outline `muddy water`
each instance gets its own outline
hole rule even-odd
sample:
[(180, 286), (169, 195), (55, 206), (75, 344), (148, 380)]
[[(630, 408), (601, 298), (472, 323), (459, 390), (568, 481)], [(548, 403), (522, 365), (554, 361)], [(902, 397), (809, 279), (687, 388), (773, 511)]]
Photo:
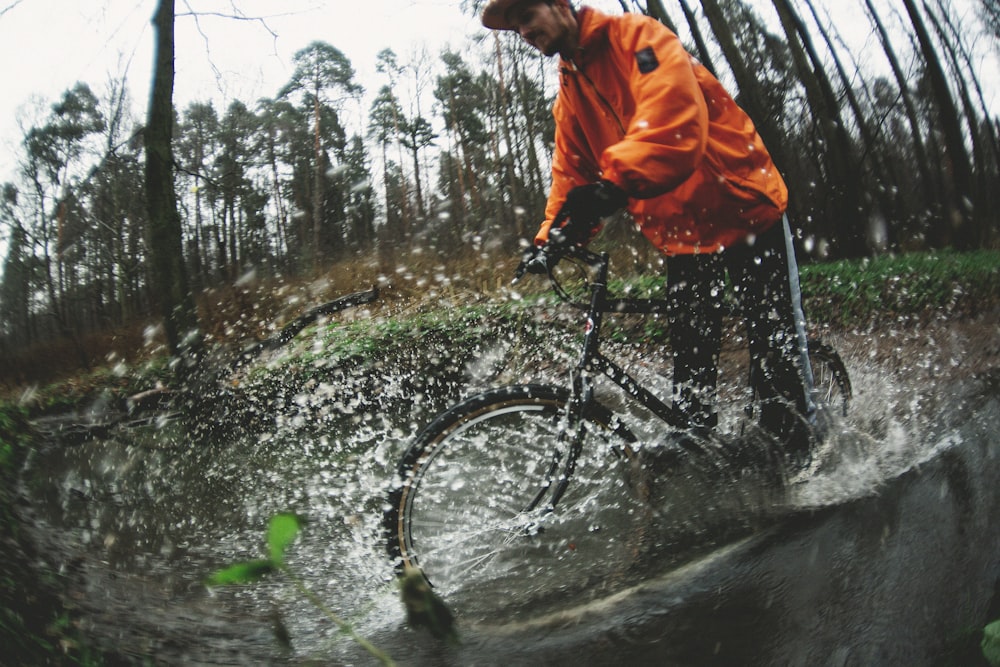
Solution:
[[(119, 428), (110, 438), (69, 446), (53, 446), (33, 456), (25, 475), (34, 532), (51, 562), (68, 576), (70, 602), (82, 610), (89, 631), (129, 657), (156, 656), (168, 663), (249, 664), (298, 660), (304, 654), (279, 648), (272, 629), (284, 623), (298, 637), (309, 638), (327, 632), (315, 611), (306, 606), (279, 577), (251, 587), (208, 590), (202, 583), (213, 572), (230, 563), (265, 556), (264, 530), (270, 516), (281, 511), (295, 511), (307, 517), (309, 525), (289, 554), (289, 563), (321, 597), (349, 618), (371, 607), (373, 595), (390, 589), (391, 572), (373, 536), (381, 501), (381, 487), (388, 479), (388, 452), (402, 448), (401, 438), (373, 419), (355, 425), (351, 443), (371, 452), (361, 456), (330, 435), (334, 429), (292, 422), (253, 440), (194, 442), (177, 419), (148, 426)], [(322, 642), (303, 641), (308, 652)]]
[[(740, 504), (729, 521), (701, 522), (716, 531), (688, 552), (662, 552), (612, 585), (602, 581), (584, 590), (566, 588), (543, 608), (520, 604), (516, 615), (490, 615), (491, 601), (471, 598), (476, 607), (458, 610), (462, 644), (446, 648), (408, 628), (377, 536), (384, 485), (414, 426), (403, 402), (381, 414), (324, 399), (322, 386), (303, 391), (273, 427), (226, 442), (224, 427), (210, 439), (192, 438), (172, 419), (118, 430), (109, 437), (64, 447), (56, 441), (29, 460), (24, 489), (34, 533), (48, 561), (67, 578), (67, 601), (77, 607), (88, 635), (136, 664), (149, 659), (165, 664), (370, 664), (373, 660), (333, 628), (280, 576), (250, 587), (209, 590), (201, 582), (219, 566), (264, 554), (263, 529), (273, 512), (293, 510), (310, 518), (306, 531), (290, 551), (289, 564), (321, 598), (402, 664), (567, 664), (587, 655), (588, 665), (649, 661), (668, 664), (934, 664), (950, 639), (986, 619), (1000, 577), (1000, 533), (993, 518), (1000, 515), (1000, 452), (1000, 386), (994, 326), (991, 353), (962, 332), (908, 333), (873, 344), (867, 336), (835, 339), (851, 370), (858, 399), (811, 471), (765, 507)], [(289, 646), (276, 639), (275, 627), (292, 638)], [(514, 582), (510, 596), (531, 597)], [(979, 353), (973, 368), (969, 350)]]

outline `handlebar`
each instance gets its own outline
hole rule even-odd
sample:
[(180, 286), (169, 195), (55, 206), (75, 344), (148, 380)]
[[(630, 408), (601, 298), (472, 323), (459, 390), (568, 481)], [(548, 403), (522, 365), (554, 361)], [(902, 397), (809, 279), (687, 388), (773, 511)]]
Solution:
[[(561, 260), (569, 260), (596, 270), (598, 274), (607, 275), (607, 269), (610, 259), (607, 253), (595, 253), (578, 244), (569, 243), (560, 237), (558, 230), (554, 230), (549, 242), (525, 256), (517, 267), (511, 284), (515, 284), (521, 280), (526, 273), (545, 274), (561, 300), (582, 310), (588, 310), (592, 304), (574, 300), (553, 273), (553, 269)], [(602, 312), (654, 314), (667, 312), (668, 306), (666, 299), (627, 298), (607, 299), (607, 285), (601, 283), (597, 306)], [(588, 280), (588, 283), (592, 289), (598, 281)]]
[(552, 229), (549, 240), (544, 246), (534, 247), (525, 254), (515, 271), (511, 284), (515, 284), (521, 280), (526, 273), (547, 274), (551, 282), (555, 282), (551, 271), (559, 261), (568, 254), (575, 255), (579, 252), (587, 252), (581, 247), (567, 242), (558, 229)]

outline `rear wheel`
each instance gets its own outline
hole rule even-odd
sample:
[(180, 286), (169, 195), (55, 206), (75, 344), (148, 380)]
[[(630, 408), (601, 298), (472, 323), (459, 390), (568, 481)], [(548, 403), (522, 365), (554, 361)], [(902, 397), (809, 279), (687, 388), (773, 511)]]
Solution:
[(834, 348), (817, 340), (810, 340), (808, 344), (809, 357), (813, 375), (814, 384), (813, 399), (820, 411), (826, 410), (831, 416), (846, 417), (852, 395), (852, 386), (844, 363)]
[[(419, 567), (427, 581), (456, 604), (477, 598), (489, 601), (491, 609), (559, 595), (559, 591), (575, 591), (599, 581), (623, 562), (621, 530), (639, 504), (627, 487), (627, 475), (615, 468), (625, 465), (634, 437), (598, 404), (587, 411), (584, 441), (570, 485), (553, 510), (550, 494), (565, 475), (569, 440), (564, 433), (568, 392), (559, 386), (521, 385), (490, 390), (451, 407), (421, 431), (399, 465), (398, 487), (390, 493), (386, 524), (389, 551), (400, 567)], [(510, 578), (518, 578), (518, 601), (508, 596)]]
[[(816, 339), (809, 339), (808, 344), (808, 353), (813, 380), (812, 400), (819, 413), (827, 418), (846, 417), (852, 396), (852, 386), (844, 363), (833, 347)], [(757, 410), (759, 396), (754, 388), (751, 402), (745, 411), (748, 418), (753, 418)]]
[(782, 431), (783, 437), (777, 437), (772, 433), (764, 432), (751, 425), (758, 418), (759, 396), (755, 388), (750, 402), (745, 412), (746, 420), (740, 426), (741, 443), (744, 447), (741, 451), (742, 457), (748, 461), (748, 465), (773, 472), (782, 480), (786, 474), (788, 465), (797, 470), (807, 469), (812, 462), (816, 446), (821, 444), (847, 414), (852, 396), (852, 386), (844, 363), (834, 348), (816, 339), (809, 339), (808, 352), (813, 381), (811, 397), (815, 410), (815, 418), (810, 425), (803, 423), (786, 424)]

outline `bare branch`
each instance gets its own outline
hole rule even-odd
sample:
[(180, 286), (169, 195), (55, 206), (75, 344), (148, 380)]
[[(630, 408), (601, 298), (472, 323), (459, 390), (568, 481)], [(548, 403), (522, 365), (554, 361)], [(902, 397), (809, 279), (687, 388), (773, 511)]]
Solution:
[(272, 19), (295, 15), (301, 12), (288, 12), (273, 14), (262, 16), (249, 16), (241, 12), (237, 7), (233, 7), (233, 13), (206, 11), (194, 11), (186, 1), (184, 2), (189, 11), (178, 13), (176, 17), (189, 16), (193, 17), (197, 20), (198, 17), (212, 17), (259, 23), (273, 38), (277, 39), (279, 35), (269, 26), (268, 21)]
[(204, 41), (206, 58), (215, 78), (220, 91), (223, 90), (223, 77), (222, 73), (215, 64), (211, 56), (208, 37), (202, 29), (201, 24), (199, 19), (202, 14), (192, 11), (188, 0), (184, 0), (184, 5), (188, 8), (188, 12), (177, 16), (191, 16), (194, 18), (196, 29)]
[(218, 18), (256, 23), (270, 34), (275, 45), (280, 35), (269, 25), (268, 20), (299, 14), (301, 12), (284, 12), (259, 16), (250, 16), (244, 13), (234, 2), (231, 2), (232, 13), (213, 11), (195, 11), (191, 6), (189, 0), (183, 0), (187, 11), (177, 13), (175, 17), (193, 17), (197, 31), (204, 41), (206, 58), (212, 70), (220, 90), (223, 88), (223, 74), (214, 63), (211, 55), (209, 38), (202, 27), (200, 19), (205, 17)]
[(15, 0), (15, 2), (0, 10), (0, 16), (2, 16), (16, 7), (24, 1), (22, 0)]

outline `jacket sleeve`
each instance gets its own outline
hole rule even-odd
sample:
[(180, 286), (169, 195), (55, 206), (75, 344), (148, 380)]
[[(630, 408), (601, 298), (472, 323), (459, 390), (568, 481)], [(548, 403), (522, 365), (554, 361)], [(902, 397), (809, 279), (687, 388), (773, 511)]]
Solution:
[(676, 35), (659, 23), (647, 17), (632, 15), (625, 20), (617, 22), (610, 36), (610, 42), (628, 83), (636, 108), (622, 140), (608, 147), (600, 157), (601, 176), (621, 186), (631, 197), (646, 199), (670, 192), (690, 177), (698, 167), (703, 157), (708, 140), (709, 114), (706, 101), (697, 80), (691, 58)]
[(589, 153), (583, 142), (583, 138), (576, 119), (567, 113), (558, 101), (553, 108), (556, 128), (551, 176), (552, 181), (545, 210), (545, 219), (542, 223), (534, 240), (536, 245), (544, 245), (548, 238), (549, 231), (568, 193), (573, 187), (593, 182), (599, 179), (599, 173), (586, 165), (580, 157)]

